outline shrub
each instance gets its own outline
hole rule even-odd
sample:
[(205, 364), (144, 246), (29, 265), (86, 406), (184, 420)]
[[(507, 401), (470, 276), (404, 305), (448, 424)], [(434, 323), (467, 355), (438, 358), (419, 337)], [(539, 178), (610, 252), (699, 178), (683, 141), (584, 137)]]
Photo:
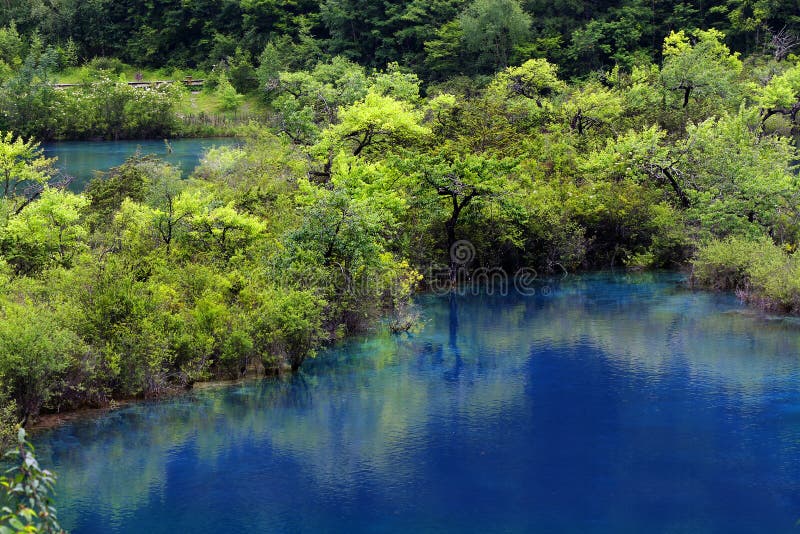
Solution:
[(288, 365), (294, 370), (298, 369), (306, 357), (313, 356), (315, 348), (324, 337), (322, 326), (323, 313), (325, 302), (310, 291), (268, 288), (260, 291), (247, 292), (245, 299), (249, 301), (251, 313), (250, 328), (255, 351), (260, 355), (265, 368)]
[(732, 237), (724, 240), (714, 240), (699, 249), (693, 263), (693, 278), (699, 285), (719, 291), (734, 290), (745, 290), (751, 286), (751, 271), (755, 263), (759, 261), (766, 261), (766, 258), (780, 252), (768, 239), (754, 240), (736, 237)]
[(7, 396), (4, 392), (0, 392), (0, 449), (5, 450), (14, 440), (17, 423), (17, 407), (15, 401)]
[(25, 416), (35, 416), (43, 406), (58, 389), (63, 375), (72, 362), (70, 356), (78, 349), (80, 343), (75, 334), (62, 326), (52, 312), (42, 307), (28, 304), (15, 303), (7, 304), (0, 317), (0, 372)]
[(243, 99), (243, 95), (240, 95), (235, 88), (228, 80), (229, 79), (223, 77), (219, 82), (215, 91), (215, 93), (219, 100), (220, 109), (224, 111), (236, 111), (240, 106)]
[(712, 241), (699, 250), (693, 263), (693, 280), (701, 286), (717, 290), (735, 290), (740, 297), (763, 308), (795, 313), (800, 312), (800, 260), (766, 238), (755, 240), (733, 237), (725, 240)]
[(90, 69), (96, 71), (109, 71), (115, 74), (122, 74), (127, 66), (122, 61), (116, 58), (104, 57), (96, 57), (87, 62), (86, 66)]

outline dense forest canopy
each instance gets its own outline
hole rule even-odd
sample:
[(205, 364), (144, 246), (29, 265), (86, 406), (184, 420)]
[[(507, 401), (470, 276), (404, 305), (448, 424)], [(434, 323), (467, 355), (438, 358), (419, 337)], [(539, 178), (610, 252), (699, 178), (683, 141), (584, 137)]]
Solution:
[(156, 0), (145, 2), (134, 0), (4, 0), (0, 12), (0, 28), (13, 24), (22, 35), (38, 35), (45, 44), (74, 49), (80, 58), (113, 57), (142, 66), (209, 67), (238, 53), (256, 61), (269, 42), (280, 48), (291, 48), (298, 62), (312, 63), (337, 54), (369, 67), (384, 68), (389, 62), (398, 62), (430, 81), (455, 75), (487, 73), (531, 57), (545, 58), (558, 65), (565, 76), (581, 75), (619, 65), (627, 68), (646, 60), (660, 61), (661, 43), (672, 30), (715, 29), (723, 32), (731, 49), (749, 54), (761, 50), (783, 27), (794, 28), (800, 24), (800, 6), (794, 1), (758, 0), (669, 1), (661, 0), (574, 1), (510, 0), (294, 0), (286, 2), (267, 0)]

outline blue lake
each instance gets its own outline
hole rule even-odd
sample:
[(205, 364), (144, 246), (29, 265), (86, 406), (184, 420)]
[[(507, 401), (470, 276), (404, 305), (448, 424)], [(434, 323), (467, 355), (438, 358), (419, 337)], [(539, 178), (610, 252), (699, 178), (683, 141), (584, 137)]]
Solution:
[(34, 436), (43, 464), (59, 472), (57, 503), (64, 525), (77, 533), (348, 532), (795, 532), (800, 513), (800, 328), (794, 320), (758, 316), (741, 306), (732, 296), (689, 292), (676, 274), (641, 275), (596, 275), (569, 278), (539, 295), (421, 297), (425, 328), (411, 336), (372, 335), (326, 350), (294, 376), (202, 390), (169, 401), (130, 406), (94, 419), (81, 420)]
[(240, 143), (235, 138), (200, 138), (198, 139), (176, 139), (168, 141), (171, 149), (170, 153), (163, 139), (155, 140), (109, 141), (76, 141), (47, 143), (42, 146), (47, 157), (57, 157), (56, 168), (64, 174), (75, 177), (69, 189), (80, 193), (97, 171), (105, 171), (121, 164), (135, 154), (147, 155), (151, 154), (179, 167), (186, 174), (190, 173), (199, 163), (203, 155), (212, 147), (228, 146)]

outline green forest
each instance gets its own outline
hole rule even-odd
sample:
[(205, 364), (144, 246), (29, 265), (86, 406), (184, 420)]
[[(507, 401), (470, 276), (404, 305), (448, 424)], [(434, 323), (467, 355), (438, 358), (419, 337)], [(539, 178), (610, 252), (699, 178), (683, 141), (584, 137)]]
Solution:
[[(369, 328), (414, 329), (413, 293), (454, 281), (453, 246), (467, 239), (475, 249), (469, 269), (535, 270), (538, 276), (592, 269), (686, 269), (699, 287), (732, 291), (764, 309), (800, 313), (800, 187), (796, 170), (800, 75), (797, 3), (762, 0), (732, 0), (711, 2), (486, 0), (380, 1), (152, 0), (3, 0), (0, 9), (0, 443), (15, 440), (15, 425), (48, 413), (110, 405), (125, 399), (159, 397), (211, 379), (238, 379), (249, 371), (276, 373), (296, 369), (322, 346)], [(40, 144), (51, 139), (165, 138), (225, 134), (242, 138), (243, 146), (213, 149), (190, 177), (144, 153), (96, 177), (80, 195), (65, 188)], [(177, 81), (144, 89), (127, 84), (137, 79)], [(193, 92), (178, 81), (202, 78), (203, 89)], [(224, 117), (222, 124), (196, 119), (217, 113)]]

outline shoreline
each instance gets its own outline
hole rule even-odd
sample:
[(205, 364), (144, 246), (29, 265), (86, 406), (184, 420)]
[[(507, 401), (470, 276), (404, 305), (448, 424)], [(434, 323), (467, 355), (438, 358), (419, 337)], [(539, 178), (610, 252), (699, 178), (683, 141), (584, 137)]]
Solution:
[[(190, 388), (173, 388), (156, 397), (146, 398), (130, 398), (111, 401), (107, 407), (86, 407), (62, 412), (39, 415), (36, 422), (28, 425), (25, 429), (34, 434), (55, 428), (71, 422), (95, 418), (137, 404), (163, 401), (205, 390), (234, 386), (248, 382), (279, 378), (293, 373), (287, 367), (266, 372), (262, 369), (257, 370), (251, 369), (240, 379), (220, 379), (195, 382)], [(688, 274), (689, 278), (677, 286), (693, 291), (699, 291), (711, 294), (728, 293), (736, 297), (744, 308), (738, 312), (754, 319), (768, 320), (800, 318), (800, 314), (796, 314), (766, 309), (761, 305), (737, 291), (720, 291), (692, 283), (691, 274), (680, 268), (669, 272)], [(600, 270), (580, 274), (601, 273), (614, 271)], [(423, 290), (419, 295), (434, 294)], [(627, 271), (641, 274), (648, 271)]]
[(212, 380), (194, 383), (191, 388), (175, 388), (157, 397), (145, 398), (131, 398), (111, 401), (108, 406), (100, 407), (85, 407), (67, 411), (39, 415), (35, 422), (25, 426), (27, 432), (34, 434), (53, 429), (71, 422), (97, 418), (112, 412), (120, 410), (134, 405), (146, 403), (156, 403), (188, 395), (194, 392), (233, 386), (248, 382), (273, 378), (279, 375), (258, 375), (252, 374), (236, 380)]
[(80, 138), (69, 137), (67, 138), (56, 138), (44, 140), (40, 140), (41, 145), (45, 145), (59, 143), (111, 143), (124, 142), (176, 140), (207, 139), (233, 139), (243, 137), (239, 134), (235, 133), (218, 133), (209, 135), (177, 135), (153, 137), (137, 137), (113, 139), (107, 139), (102, 137)]

